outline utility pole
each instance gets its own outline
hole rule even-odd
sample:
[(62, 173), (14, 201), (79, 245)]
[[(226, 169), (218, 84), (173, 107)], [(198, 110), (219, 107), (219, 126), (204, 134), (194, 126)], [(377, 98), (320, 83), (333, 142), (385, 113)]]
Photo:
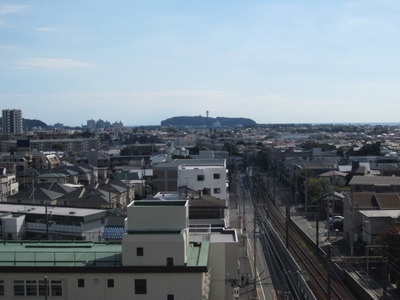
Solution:
[(286, 208), (286, 248), (289, 249), (289, 230), (290, 214), (290, 207), (287, 203)]
[(256, 294), (256, 287), (257, 269), (256, 259), (257, 261), (256, 248), (256, 236), (257, 222), (257, 218), (256, 207), (254, 204), (254, 213), (253, 238), (254, 256), (253, 263), (254, 261), (254, 267), (253, 269), (254, 273), (253, 277), (254, 283), (254, 291)]
[(388, 276), (388, 246), (386, 243), (384, 246), (384, 257), (383, 262), (384, 266), (384, 272), (383, 289), (383, 300), (384, 300), (388, 299), (387, 294)]
[(321, 207), (318, 207), (317, 213), (315, 214), (316, 230), (316, 246), (318, 252), (319, 250), (319, 216), (320, 210), (319, 208)]
[(331, 282), (331, 249), (331, 245), (332, 244), (328, 243), (327, 258), (328, 269), (327, 286), (327, 299), (330, 300), (331, 300), (331, 289), (332, 291)]
[(308, 173), (306, 169), (305, 178), (305, 212), (307, 212), (308, 200), (307, 188), (308, 182)]
[(48, 216), (47, 201), (45, 201), (45, 214), (46, 218), (45, 216), (46, 222), (46, 240), (49, 240), (49, 223)]

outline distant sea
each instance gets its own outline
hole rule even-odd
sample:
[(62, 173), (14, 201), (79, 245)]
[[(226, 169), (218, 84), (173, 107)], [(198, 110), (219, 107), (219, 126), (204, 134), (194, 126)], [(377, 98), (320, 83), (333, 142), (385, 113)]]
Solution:
[[(351, 123), (353, 122), (349, 122), (347, 123), (280, 123), (283, 124), (294, 124), (292, 125), (306, 124), (314, 126), (323, 125), (368, 125), (375, 126), (379, 125), (386, 126), (400, 126), (400, 122), (357, 122)], [(126, 125), (123, 127), (156, 127), (161, 125)], [(269, 125), (277, 125), (275, 124), (266, 124)]]
[(314, 126), (319, 125), (368, 125), (375, 126), (379, 125), (386, 126), (399, 126), (400, 124), (400, 123), (396, 122), (375, 122), (377, 123), (371, 122), (356, 122), (354, 123), (351, 122), (347, 123), (309, 123)]

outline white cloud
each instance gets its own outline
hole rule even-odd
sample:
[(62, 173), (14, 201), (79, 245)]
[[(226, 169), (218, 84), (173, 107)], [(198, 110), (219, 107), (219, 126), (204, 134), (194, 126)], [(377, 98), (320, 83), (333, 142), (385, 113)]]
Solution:
[(32, 58), (30, 59), (17, 61), (17, 64), (19, 68), (30, 68), (34, 67), (52, 69), (67, 69), (79, 67), (94, 67), (98, 65), (96, 65), (91, 63), (83, 62), (65, 58)]
[(54, 31), (58, 29), (55, 27), (40, 27), (42, 28), (37, 28), (34, 30), (39, 31)]
[(22, 10), (26, 8), (28, 6), (22, 5), (14, 5), (0, 4), (0, 14), (17, 13)]
[[(0, 44), (0, 50), (15, 50), (16, 48), (15, 46), (3, 44)], [(1, 26), (1, 21), (0, 24)]]

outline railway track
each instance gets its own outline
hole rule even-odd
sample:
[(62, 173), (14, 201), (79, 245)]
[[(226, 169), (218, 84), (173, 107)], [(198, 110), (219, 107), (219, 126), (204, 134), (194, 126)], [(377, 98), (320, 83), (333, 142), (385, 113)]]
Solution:
[(252, 182), (250, 190), (252, 194), (253, 204), (257, 209), (257, 213), (264, 218), (268, 218), (269, 221), (278, 233), (281, 238), (298, 264), (308, 277), (307, 283), (317, 299), (332, 299), (336, 300), (349, 299), (355, 299), (341, 281), (330, 272), (330, 263), (328, 258), (323, 257), (307, 246), (301, 238), (291, 226), (291, 222), (287, 223), (285, 214), (280, 207), (276, 205), (276, 201), (266, 188), (263, 181), (255, 178)]

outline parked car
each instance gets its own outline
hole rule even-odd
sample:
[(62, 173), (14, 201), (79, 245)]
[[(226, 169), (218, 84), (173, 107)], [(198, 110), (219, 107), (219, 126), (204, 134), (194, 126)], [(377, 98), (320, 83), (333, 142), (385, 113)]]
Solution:
[(344, 218), (343, 216), (332, 216), (334, 217), (330, 217), (329, 220), (330, 223), (339, 222), (343, 222)]

